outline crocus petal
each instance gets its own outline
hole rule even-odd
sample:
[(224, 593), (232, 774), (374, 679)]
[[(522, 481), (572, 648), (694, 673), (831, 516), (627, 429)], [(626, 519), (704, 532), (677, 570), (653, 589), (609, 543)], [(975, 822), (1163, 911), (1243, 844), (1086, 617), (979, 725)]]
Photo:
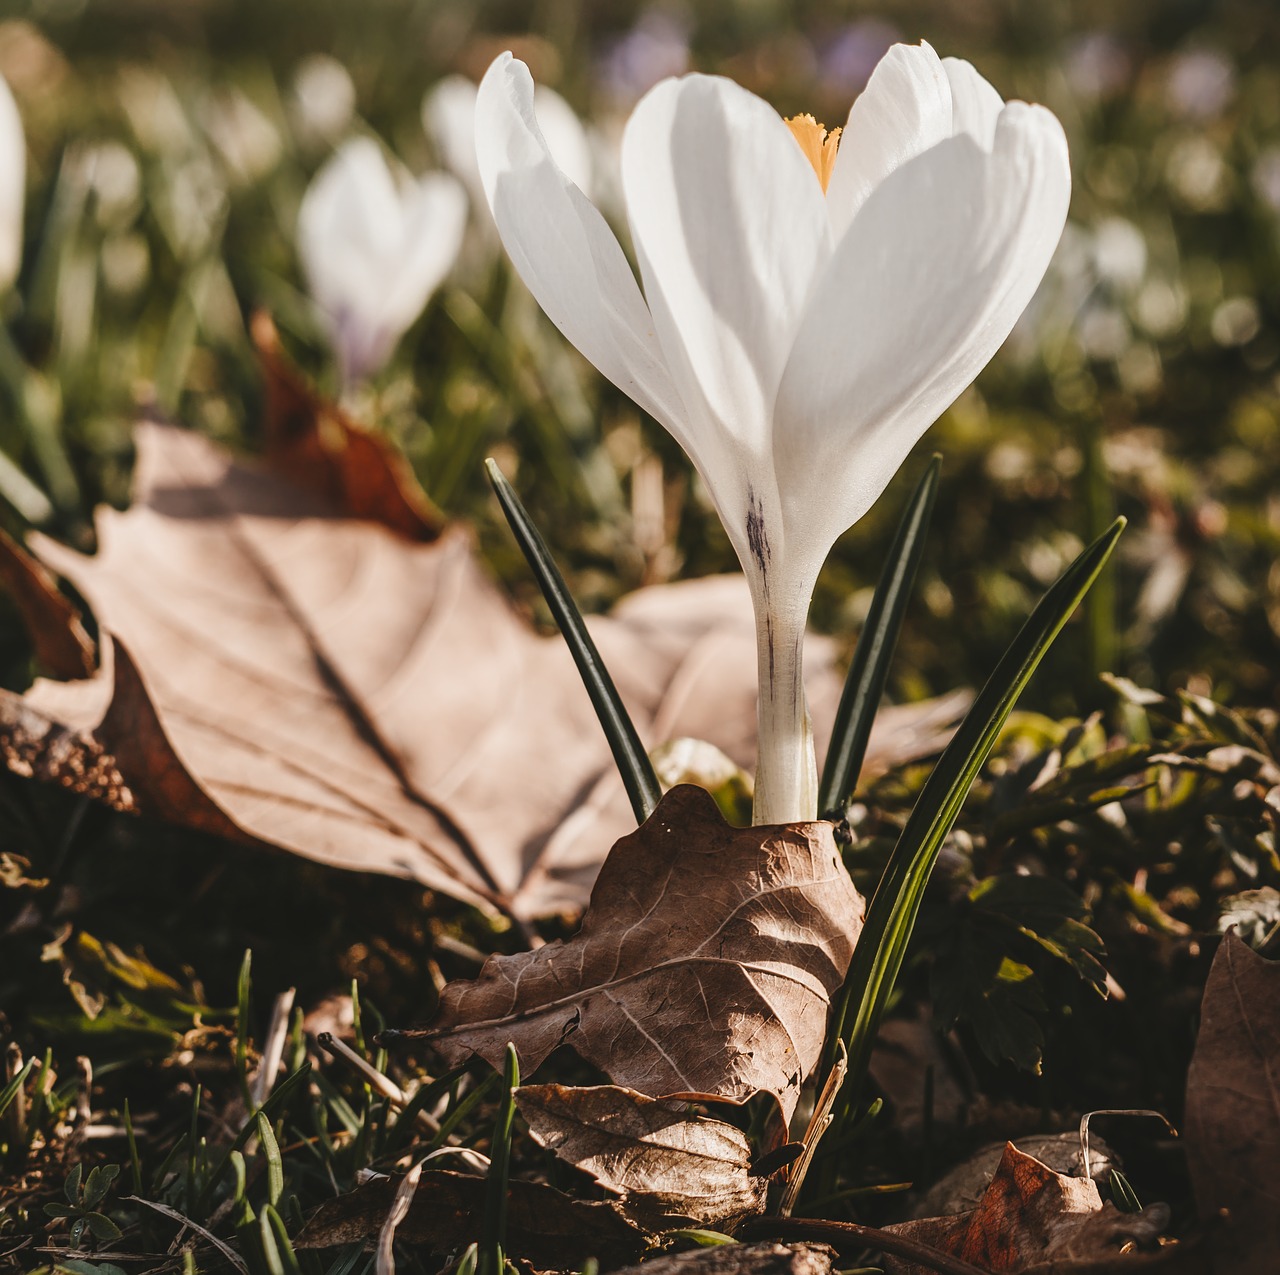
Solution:
[(974, 378), (1004, 340), (1041, 280), (1065, 222), (1071, 185), (1066, 146), (1060, 123), (1045, 109), (1012, 102), (1000, 115), (990, 154), (965, 133), (941, 143), (887, 177), (860, 209), (812, 298), (780, 389), (775, 416), (775, 463), (787, 513), (787, 537), (806, 540), (822, 552), (873, 503), (923, 432)]
[(493, 62), (481, 83), (476, 106), (476, 150), (484, 186), (499, 232), (516, 270), (553, 323), (601, 373), (680, 438), (684, 409), (666, 371), (648, 308), (619, 243), (599, 212), (556, 165), (535, 117), (533, 83), (526, 66), (505, 53)]
[(996, 89), (978, 73), (969, 62), (955, 58), (945, 58), (942, 62), (950, 87), (952, 104), (952, 134), (968, 133), (985, 150), (990, 151), (993, 145), (998, 121), (1005, 104)]
[[(627, 124), (622, 147), (622, 173), (628, 213), (647, 298), (670, 371), (688, 408), (705, 407), (706, 419), (688, 425), (699, 432), (693, 451), (704, 471), (715, 466), (707, 451), (713, 435), (734, 451), (761, 460), (769, 453), (769, 411), (813, 279), (832, 251), (822, 189), (814, 171), (779, 115), (764, 101), (725, 78), (693, 75), (659, 84), (640, 101)], [(724, 491), (721, 474), (705, 473), (720, 503)]]
[(385, 281), (370, 270), (370, 264), (402, 239), (403, 219), (395, 180), (377, 144), (368, 138), (354, 138), (345, 143), (317, 173), (302, 199), (298, 220), (298, 247), (311, 296), (322, 309), (332, 314), (351, 307), (365, 313), (378, 307)]
[(432, 174), (415, 184), (397, 179), (375, 141), (357, 137), (344, 144), (309, 186), (299, 211), (298, 246), (309, 289), (328, 326), (346, 384), (373, 374), (385, 364), (398, 340), (413, 323), (458, 256), (465, 225), (466, 197), (457, 181), (442, 174)]
[[(476, 116), (477, 86), (464, 76), (452, 75), (443, 78), (426, 94), (422, 106), (423, 129), (432, 140), (446, 166), (462, 180), (479, 207), (488, 210), (476, 152)], [(571, 106), (554, 90), (538, 84), (534, 91), (534, 111), (549, 150), (561, 170), (590, 199), (593, 195), (593, 153), (585, 128)]]
[(946, 69), (930, 45), (923, 43), (917, 46), (893, 45), (878, 63), (862, 93), (855, 100), (846, 121), (827, 193), (828, 210), (835, 235), (841, 236), (872, 191), (895, 169), (953, 134), (952, 92)]
[(21, 262), (23, 214), (25, 194), (25, 142), (20, 115), (7, 83), (0, 76), (0, 294), (6, 292), (16, 279)]

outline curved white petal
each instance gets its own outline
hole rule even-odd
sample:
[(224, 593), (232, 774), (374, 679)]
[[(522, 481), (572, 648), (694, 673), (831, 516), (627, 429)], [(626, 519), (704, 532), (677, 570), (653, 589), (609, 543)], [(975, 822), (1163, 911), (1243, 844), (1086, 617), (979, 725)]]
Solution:
[(835, 537), (865, 514), (923, 432), (967, 386), (1000, 346), (1038, 285), (1064, 226), (1071, 186), (1065, 139), (1056, 117), (1042, 108), (1013, 102), (1000, 115), (990, 154), (963, 132), (896, 170), (870, 195), (837, 249), (829, 270), (811, 301), (776, 404), (776, 462), (786, 512), (786, 536), (826, 551)]
[(995, 88), (967, 61), (951, 57), (943, 59), (942, 64), (950, 86), (952, 105), (952, 134), (968, 133), (985, 150), (990, 151), (994, 143), (997, 124), (1005, 103)]
[(668, 375), (645, 301), (620, 245), (599, 212), (555, 164), (535, 117), (533, 84), (526, 66), (507, 53), (495, 60), (481, 82), (476, 106), (476, 147), (483, 183), (502, 241), (516, 269), (545, 312), (572, 344), (606, 377), (680, 438), (685, 411)]
[[(725, 78), (693, 75), (660, 83), (641, 100), (627, 124), (622, 146), (622, 175), (629, 218), (647, 298), (668, 366), (687, 406), (705, 405), (706, 419), (690, 423), (696, 460), (715, 467), (707, 449), (712, 435), (732, 443), (736, 451), (766, 462), (770, 446), (770, 408), (813, 280), (831, 252), (831, 242), (821, 186), (813, 169), (779, 115), (759, 98)], [(720, 474), (706, 473), (721, 500)]]
[(919, 46), (893, 45), (876, 66), (863, 92), (855, 99), (844, 126), (827, 193), (828, 211), (837, 238), (843, 234), (872, 191), (895, 169), (953, 134), (952, 91), (946, 69), (930, 45), (922, 42)]
[(15, 102), (6, 82), (0, 76), (0, 294), (6, 292), (16, 279), (21, 261), (23, 216), (25, 193), (26, 148), (21, 119)]
[[(479, 208), (488, 209), (476, 151), (476, 117), (477, 85), (462, 75), (450, 75), (441, 79), (425, 96), (422, 105), (422, 123), (445, 165), (462, 180)], [(593, 193), (594, 156), (585, 128), (573, 109), (559, 93), (539, 84), (534, 90), (534, 112), (552, 157), (567, 177), (591, 199)]]

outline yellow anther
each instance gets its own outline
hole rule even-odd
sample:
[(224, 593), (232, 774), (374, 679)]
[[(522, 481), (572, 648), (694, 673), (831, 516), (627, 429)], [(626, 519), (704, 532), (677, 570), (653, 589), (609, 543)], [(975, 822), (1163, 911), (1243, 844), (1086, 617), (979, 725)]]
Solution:
[(838, 127), (828, 132), (825, 127), (817, 122), (812, 114), (801, 114), (784, 120), (802, 151), (813, 167), (825, 192), (827, 188), (836, 158), (841, 131)]

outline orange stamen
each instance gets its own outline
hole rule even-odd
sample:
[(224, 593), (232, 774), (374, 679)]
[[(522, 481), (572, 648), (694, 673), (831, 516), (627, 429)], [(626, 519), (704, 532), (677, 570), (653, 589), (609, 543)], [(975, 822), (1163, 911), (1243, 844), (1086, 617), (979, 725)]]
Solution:
[(837, 154), (841, 129), (837, 127), (829, 132), (810, 114), (801, 114), (784, 120), (800, 148), (813, 167), (825, 194)]

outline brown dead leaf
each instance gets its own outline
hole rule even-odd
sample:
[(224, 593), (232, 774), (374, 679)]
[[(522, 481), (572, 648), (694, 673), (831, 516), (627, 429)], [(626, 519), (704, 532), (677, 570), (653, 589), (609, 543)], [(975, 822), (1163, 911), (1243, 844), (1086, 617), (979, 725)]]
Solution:
[(284, 355), (273, 320), (265, 311), (256, 312), (250, 324), (251, 334), (265, 378), (267, 395), (266, 425), (267, 462), (277, 473), (322, 495), (348, 516), (379, 522), (411, 540), (432, 541), (443, 531), (445, 520), (422, 490), (404, 457), (383, 439), (362, 427), (310, 386)]
[(751, 1244), (731, 1244), (655, 1258), (639, 1266), (623, 1268), (614, 1275), (831, 1275), (835, 1252), (825, 1244), (762, 1242)]
[(1201, 1023), (1188, 1077), (1185, 1124), (1190, 1172), (1201, 1217), (1210, 1225), (1209, 1244), (1218, 1273), (1271, 1270), (1280, 1252), (1280, 963), (1260, 957), (1233, 932), (1227, 934), (1217, 951), (1204, 992)]
[[(512, 1179), (509, 1185), (505, 1251), (512, 1258), (525, 1258), (542, 1270), (579, 1269), (589, 1257), (596, 1257), (604, 1267), (613, 1267), (637, 1258), (646, 1246), (648, 1236), (627, 1221), (614, 1203), (578, 1201), (545, 1184)], [(488, 1179), (444, 1170), (424, 1170), (406, 1215), (397, 1228), (397, 1239), (441, 1254), (462, 1247), (480, 1238)], [(373, 1181), (318, 1207), (294, 1241), (295, 1247), (306, 1249), (325, 1248), (376, 1239), (390, 1211), (398, 1188), (396, 1179)]]
[(4, 531), (0, 528), (0, 584), (11, 596), (32, 639), (37, 660), (47, 673), (62, 680), (92, 676), (95, 665), (94, 647), (73, 606), (58, 590), (54, 578)]
[[(529, 918), (582, 908), (606, 848), (635, 825), (607, 746), (563, 641), (535, 635), (483, 573), (466, 532), (455, 527), (431, 543), (411, 542), (370, 521), (337, 515), (327, 498), (240, 463), (192, 433), (146, 422), (138, 426), (134, 505), (126, 512), (98, 511), (99, 554), (88, 558), (41, 536), (33, 545), (46, 563), (65, 574), (89, 601), (104, 635), (104, 666), (93, 678), (71, 683), (38, 682), (25, 696), (0, 695), (0, 746), (10, 767), (108, 797), (116, 805), (282, 847), (334, 866), (411, 877), (462, 900)], [(740, 577), (645, 589), (591, 626), (643, 738), (689, 733), (691, 715), (718, 738), (690, 677), (730, 640), (748, 635), (733, 673), (716, 654), (717, 675), (704, 693), (719, 696), (726, 723), (755, 703), (751, 605)], [(817, 639), (811, 666), (819, 683), (830, 676), (830, 644)], [(935, 705), (914, 710), (931, 724)]]
[(706, 790), (682, 785), (668, 793), (645, 825), (616, 843), (601, 869), (579, 932), (572, 939), (511, 956), (491, 956), (475, 981), (455, 981), (443, 991), (438, 1019), (425, 1036), (453, 1066), (475, 1053), (499, 1067), (509, 1040), (531, 1073), (559, 1043), (567, 1043), (617, 1083), (653, 1097), (697, 1092), (740, 1101), (759, 1091), (775, 1094), (789, 1119), (802, 1082), (819, 1060), (831, 994), (842, 983), (862, 922), (863, 905), (841, 861), (830, 823), (819, 822), (737, 829), (726, 824)]
[[(888, 1232), (920, 1242), (993, 1272), (1016, 1272), (1025, 1275), (1064, 1275), (1124, 1268), (1122, 1249), (1133, 1241), (1153, 1243), (1167, 1219), (1167, 1210), (1158, 1205), (1139, 1214), (1122, 1214), (1111, 1203), (1103, 1204), (1093, 1180), (1062, 1175), (1007, 1142), (1001, 1163), (975, 1210), (957, 1215), (902, 1223), (885, 1228)], [(886, 1270), (899, 1275), (929, 1275), (928, 1267), (886, 1255)]]
[(535, 1141), (592, 1176), (607, 1190), (622, 1197), (622, 1210), (645, 1228), (659, 1230), (693, 1226), (731, 1232), (745, 1217), (764, 1211), (767, 1180), (750, 1175), (751, 1152), (745, 1135), (731, 1124), (690, 1115), (685, 1104), (653, 1099), (627, 1089), (612, 1086), (572, 1087), (552, 1084), (520, 1087), (515, 1099)]

